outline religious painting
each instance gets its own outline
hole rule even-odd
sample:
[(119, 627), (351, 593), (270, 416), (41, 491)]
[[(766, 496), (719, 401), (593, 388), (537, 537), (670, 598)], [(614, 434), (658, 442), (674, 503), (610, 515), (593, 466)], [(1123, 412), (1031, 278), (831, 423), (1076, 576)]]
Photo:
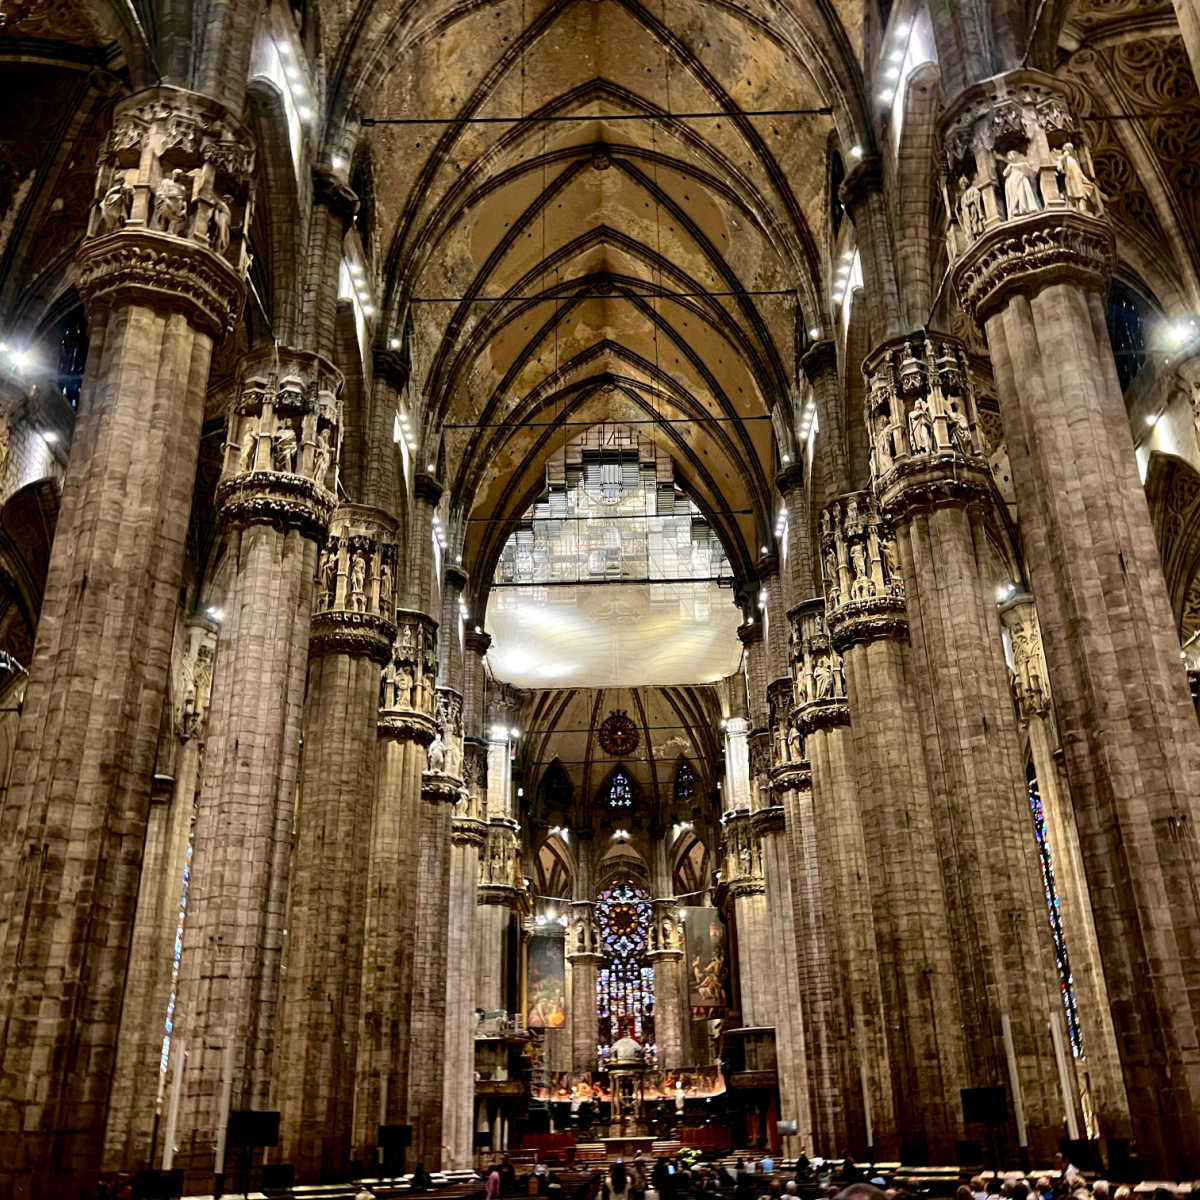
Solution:
[(726, 931), (717, 910), (711, 907), (688, 907), (682, 910), (685, 919), (685, 943), (687, 959), (688, 1001), (694, 1021), (701, 1021), (725, 1016), (728, 1007), (729, 967)]
[(527, 1028), (541, 1030), (562, 1028), (565, 1022), (565, 977), (564, 938), (534, 935), (530, 940), (528, 955), (528, 995)]

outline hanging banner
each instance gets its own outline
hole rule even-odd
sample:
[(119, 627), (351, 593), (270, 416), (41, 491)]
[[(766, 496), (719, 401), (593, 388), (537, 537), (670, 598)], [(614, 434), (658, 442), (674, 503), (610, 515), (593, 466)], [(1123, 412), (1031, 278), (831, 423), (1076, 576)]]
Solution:
[(528, 954), (527, 996), (528, 1000), (527, 1028), (540, 1030), (561, 1028), (565, 1022), (565, 939), (561, 936), (534, 936), (530, 940)]
[(688, 988), (688, 1002), (695, 1022), (725, 1016), (728, 1006), (729, 982), (729, 963), (725, 928), (716, 909), (712, 907), (688, 907), (681, 910), (684, 917)]

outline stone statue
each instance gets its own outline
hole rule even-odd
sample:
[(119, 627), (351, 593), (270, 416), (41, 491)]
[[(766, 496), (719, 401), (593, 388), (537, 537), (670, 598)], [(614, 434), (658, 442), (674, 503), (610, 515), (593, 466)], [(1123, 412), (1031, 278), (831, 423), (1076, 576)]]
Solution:
[(313, 470), (312, 479), (321, 486), (325, 486), (326, 477), (333, 457), (333, 448), (330, 430), (327, 426), (319, 431), (314, 451)]
[(386, 616), (390, 616), (392, 586), (391, 581), (391, 571), (387, 562), (382, 562), (379, 569), (379, 611)]
[(361, 551), (356, 551), (351, 561), (349, 606), (353, 611), (366, 612), (366, 596), (365, 591), (367, 566), (365, 558)]
[(813, 671), (816, 687), (816, 699), (821, 700), (831, 698), (833, 694), (834, 677), (826, 658), (820, 658), (815, 661)]
[(227, 194), (215, 201), (210, 219), (209, 239), (211, 247), (219, 253), (223, 254), (227, 251), (229, 243), (232, 218), (232, 196)]
[(188, 202), (187, 189), (182, 181), (184, 172), (179, 169), (174, 169), (169, 177), (164, 177), (156, 188), (154, 200), (153, 228), (178, 236), (183, 236), (187, 216)]
[(281, 424), (277, 429), (272, 439), (272, 463), (274, 471), (289, 472), (294, 470), (296, 455), (298, 444), (295, 432), (289, 424)]
[(855, 577), (852, 590), (855, 599), (868, 598), (873, 590), (872, 582), (869, 578), (864, 549), (860, 542), (856, 542), (851, 545), (850, 550)]
[(255, 418), (250, 416), (244, 428), (241, 445), (241, 469), (246, 472), (252, 472), (255, 468), (255, 461), (259, 435), (259, 421)]
[(197, 650), (194, 677), (195, 699), (195, 712), (202, 713), (207, 711), (211, 695), (214, 661), (212, 648), (206, 644), (201, 644)]
[(948, 416), (952, 445), (953, 443), (962, 454), (973, 454), (975, 450), (973, 438), (965, 415), (959, 409), (951, 407)]
[(414, 673), (412, 668), (408, 663), (400, 662), (397, 677), (397, 696), (396, 705), (406, 707), (415, 707), (414, 692)]
[(394, 661), (389, 660), (381, 675), (379, 704), (381, 708), (397, 708), (397, 673)]
[(1063, 181), (1063, 190), (1070, 205), (1081, 211), (1096, 211), (1095, 196), (1095, 185), (1087, 176), (1074, 150), (1073, 144), (1069, 142), (1064, 144), (1056, 160), (1056, 168)]
[(804, 739), (798, 729), (792, 727), (789, 732), (788, 741), (789, 756), (792, 761), (799, 761), (803, 760), (804, 754)]
[(122, 172), (113, 176), (113, 182), (100, 202), (100, 235), (107, 234), (123, 227), (130, 216), (133, 197), (133, 190)]
[(899, 578), (895, 540), (889, 538), (881, 539), (880, 546), (881, 556), (887, 579), (890, 582)]
[(322, 559), (321, 574), (325, 608), (332, 608), (335, 603), (338, 571), (337, 553), (328, 551), (323, 552)]
[(981, 191), (975, 182), (964, 175), (960, 180), (960, 220), (968, 235), (974, 238), (982, 234), (984, 227), (984, 213)]
[(446, 747), (439, 732), (435, 736), (428, 748), (427, 754), (428, 770), (439, 773), (444, 772), (446, 761)]
[(913, 451), (917, 453), (932, 453), (934, 449), (934, 433), (932, 419), (928, 405), (923, 396), (918, 397), (909, 416), (910, 435)]
[(1031, 181), (1032, 168), (1029, 163), (1022, 159), (1016, 150), (1010, 150), (1007, 155), (1003, 174), (1005, 182), (1005, 199), (1008, 218), (1035, 213), (1039, 207)]

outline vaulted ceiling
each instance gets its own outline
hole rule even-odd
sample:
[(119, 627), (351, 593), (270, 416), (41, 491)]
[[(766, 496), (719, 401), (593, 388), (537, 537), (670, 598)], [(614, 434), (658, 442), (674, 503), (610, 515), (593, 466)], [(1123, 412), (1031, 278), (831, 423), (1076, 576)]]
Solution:
[[(844, 146), (858, 141), (862, 103), (855, 60), (863, 20), (858, 6), (759, 0), (525, 0), (404, 3), (379, 0), (323, 18), (333, 84), (362, 119), (371, 153), (373, 225), (389, 331), (405, 341), (412, 368), (410, 391), (426, 411), (426, 439), (444, 426), (440, 451), (453, 505), (502, 523), (521, 514), (543, 482), (545, 460), (583, 427), (603, 419), (635, 423), (676, 461), (677, 478), (704, 511), (744, 510), (722, 531), (733, 570), (746, 581), (774, 523), (770, 484), (779, 451), (771, 417), (790, 430), (799, 357), (813, 328), (827, 325), (821, 262), (827, 223), (830, 149), (839, 128)], [(466, 534), (464, 562), (470, 569), (487, 534), (481, 523)]]

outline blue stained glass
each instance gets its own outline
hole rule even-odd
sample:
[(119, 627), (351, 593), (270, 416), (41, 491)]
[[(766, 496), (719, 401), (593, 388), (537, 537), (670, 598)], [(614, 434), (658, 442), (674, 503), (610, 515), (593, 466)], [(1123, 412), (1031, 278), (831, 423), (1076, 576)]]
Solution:
[(651, 912), (651, 904), (647, 893), (629, 883), (619, 883), (602, 892), (595, 906), (603, 950), (610, 962), (598, 971), (597, 990), (598, 1041), (601, 1064), (606, 1062), (610, 1046), (621, 1037), (631, 1036), (642, 1045), (646, 1062), (655, 1060), (653, 1012), (654, 969), (646, 960)]
[(629, 777), (622, 771), (617, 770), (610, 778), (608, 802), (611, 807), (618, 808), (626, 808), (631, 806), (633, 797)]
[(1044, 813), (1035, 771), (1031, 762), (1027, 770), (1027, 784), (1038, 848), (1044, 892), (1047, 902), (1053, 942), (1070, 1043), (1074, 1057), (1081, 1057), (1083, 1050), (1071, 968), (1061, 921), (1061, 904), (1055, 880), (1051, 850), (1047, 835)]
[(685, 762), (680, 765), (675, 775), (674, 788), (675, 800), (685, 800), (693, 798), (695, 789), (695, 775), (691, 767)]

